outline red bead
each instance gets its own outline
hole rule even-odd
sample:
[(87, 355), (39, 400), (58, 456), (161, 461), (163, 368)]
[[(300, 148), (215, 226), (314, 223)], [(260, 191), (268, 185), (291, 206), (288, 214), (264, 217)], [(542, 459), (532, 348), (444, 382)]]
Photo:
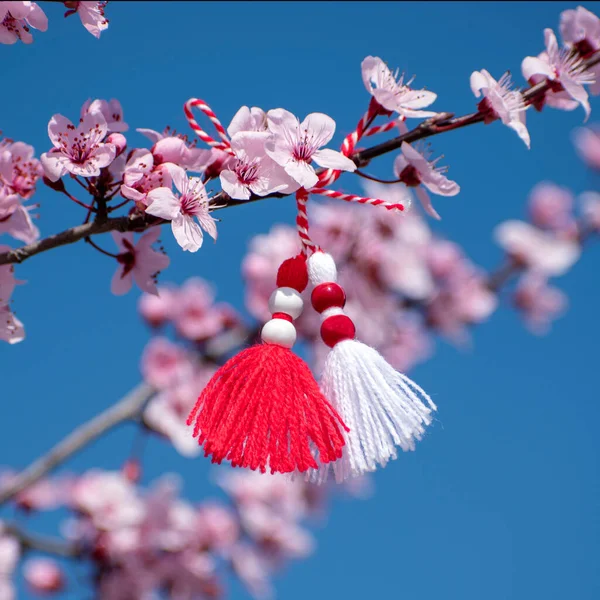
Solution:
[(355, 327), (353, 322), (347, 315), (334, 315), (325, 319), (322, 324), (320, 332), (323, 340), (326, 345), (332, 348), (341, 341), (348, 339), (353, 339), (355, 336)]
[(336, 283), (332, 282), (317, 285), (314, 289), (311, 295), (311, 301), (312, 305), (317, 312), (320, 313), (329, 308), (336, 307), (344, 308), (346, 301), (346, 297), (343, 288)]

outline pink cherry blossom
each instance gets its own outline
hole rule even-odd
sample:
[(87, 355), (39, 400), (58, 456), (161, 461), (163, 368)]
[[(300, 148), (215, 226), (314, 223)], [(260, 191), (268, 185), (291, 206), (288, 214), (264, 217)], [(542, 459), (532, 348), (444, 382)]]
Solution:
[[(177, 365), (158, 364), (151, 371), (150, 356), (146, 365), (142, 364), (148, 374), (146, 378), (162, 385), (157, 385), (162, 391), (150, 400), (144, 412), (144, 423), (148, 428), (169, 440), (177, 452), (183, 456), (190, 457), (196, 456), (202, 451), (196, 440), (192, 435), (192, 431), (186, 424), (186, 418), (196, 401), (200, 391), (204, 388), (216, 369), (207, 366), (203, 366), (194, 368), (190, 363), (186, 363), (186, 357), (175, 359), (180, 361)], [(165, 353), (162, 358), (167, 363), (169, 350), (165, 348)], [(156, 356), (153, 360), (157, 362), (162, 357)]]
[(528, 147), (530, 147), (530, 137), (525, 124), (525, 112), (526, 108), (521, 92), (512, 89), (512, 84), (509, 73), (505, 73), (497, 82), (486, 69), (475, 71), (471, 74), (470, 80), (471, 88), (475, 96), (480, 97), (483, 93), (483, 100), (478, 104), (479, 112), (484, 114), (486, 124), (498, 118), (506, 125), (514, 130)]
[(312, 536), (306, 531), (297, 525), (293, 520), (285, 518), (275, 512), (266, 504), (252, 503), (240, 507), (240, 516), (242, 527), (246, 533), (253, 539), (273, 563), (289, 558), (304, 558), (312, 553), (315, 545)]
[(76, 12), (79, 16), (83, 25), (87, 31), (91, 33), (94, 37), (99, 38), (102, 31), (108, 29), (109, 21), (104, 17), (104, 12), (107, 2), (101, 1), (66, 1), (65, 4), (70, 10), (65, 13), (66, 17)]
[(575, 147), (579, 155), (589, 167), (600, 171), (600, 134), (598, 129), (586, 128), (579, 128), (574, 131), (573, 139)]
[(34, 2), (16, 1), (8, 2), (4, 1), (0, 3), (0, 43), (5, 44), (13, 44), (19, 40), (26, 44), (32, 43), (33, 39), (29, 29), (30, 26), (43, 32), (47, 31), (48, 23), (46, 15), (38, 4)]
[(246, 106), (242, 106), (234, 116), (227, 130), (229, 137), (233, 138), (235, 134), (242, 132), (264, 132), (268, 131), (267, 115), (263, 110), (257, 107), (250, 108)]
[(412, 79), (405, 84), (403, 74), (398, 80), (398, 71), (394, 75), (380, 57), (367, 56), (361, 64), (363, 82), (367, 90), (379, 104), (389, 111), (398, 113), (402, 118), (421, 118), (430, 117), (436, 114), (435, 112), (421, 110), (436, 101), (437, 95), (431, 91), (410, 89)]
[(55, 560), (45, 558), (36, 558), (27, 560), (23, 566), (23, 575), (27, 584), (34, 593), (53, 593), (62, 590), (65, 584), (65, 578), (62, 569)]
[(380, 348), (382, 354), (391, 365), (402, 372), (407, 372), (417, 364), (429, 359), (433, 353), (433, 343), (422, 322), (406, 314), (401, 315), (394, 319), (391, 327), (386, 331), (387, 337), (385, 345)]
[(514, 220), (508, 220), (495, 227), (494, 234), (496, 240), (513, 259), (533, 270), (549, 276), (559, 276), (567, 272), (579, 258), (581, 252), (579, 244), (575, 240), (561, 237), (552, 232), (546, 232), (525, 222)]
[[(575, 9), (570, 9), (562, 12), (560, 18), (560, 29), (561, 35), (566, 46), (576, 49), (582, 58), (588, 58), (591, 54), (600, 49), (600, 19), (582, 6), (579, 6)], [(600, 94), (600, 69), (599, 65), (595, 65), (589, 69), (595, 75), (596, 81), (590, 87), (590, 92), (594, 95)]]
[(151, 150), (154, 157), (154, 164), (172, 163), (194, 172), (204, 172), (209, 165), (213, 162), (214, 158), (212, 151), (208, 149), (197, 148), (186, 144), (186, 138), (174, 136), (166, 136), (156, 142)]
[(270, 580), (270, 571), (266, 560), (249, 544), (243, 542), (235, 546), (231, 554), (232, 567), (234, 571), (251, 594), (259, 600), (271, 600), (274, 594)]
[(335, 131), (335, 121), (330, 117), (321, 113), (312, 113), (307, 116), (302, 123), (291, 113), (283, 109), (275, 109), (269, 111), (267, 115), (269, 128), (273, 135), (265, 145), (266, 152), (275, 162), (283, 167), (288, 175), (300, 185), (307, 189), (317, 185), (318, 177), (312, 164), (313, 159), (319, 166), (352, 172), (356, 170), (355, 163), (339, 152), (329, 149), (320, 149), (332, 139)]
[(592, 191), (588, 191), (581, 194), (579, 198), (581, 205), (582, 216), (585, 224), (594, 231), (600, 231), (600, 193)]
[(496, 309), (498, 305), (498, 300), (495, 294), (489, 289), (485, 278), (475, 267), (465, 260), (462, 267), (454, 271), (447, 282), (439, 288), (438, 293), (427, 306), (427, 318), (429, 323), (456, 342), (461, 344), (468, 341), (468, 333), (464, 326), (485, 321)]
[[(572, 54), (569, 49), (560, 49), (554, 32), (550, 29), (544, 29), (546, 52), (541, 54), (537, 57), (526, 57), (522, 62), (522, 70), (524, 78), (533, 83), (546, 79), (551, 82), (551, 90), (555, 93), (566, 92), (566, 96), (579, 105), (584, 109), (587, 121), (591, 111), (585, 86), (595, 82), (594, 74), (584, 68), (581, 57)], [(559, 102), (554, 103), (555, 107), (570, 110), (573, 105), (569, 103), (560, 103), (564, 95), (556, 98)], [(550, 103), (548, 94), (545, 99)]]
[(145, 517), (145, 508), (143, 503), (139, 498), (133, 485), (119, 472), (114, 472), (98, 470), (89, 470), (73, 485), (70, 502), (73, 507), (90, 518), (96, 528), (107, 531), (114, 531), (139, 525)]
[(154, 157), (150, 151), (146, 149), (135, 149), (130, 154), (124, 169), (122, 178), (123, 184), (120, 190), (123, 197), (130, 199), (144, 207), (148, 204), (147, 195), (151, 190), (162, 187), (170, 187), (172, 184), (172, 179), (170, 171), (170, 163), (160, 164), (155, 164)]
[(435, 194), (445, 196), (453, 196), (459, 193), (461, 187), (456, 183), (446, 178), (444, 174), (446, 168), (436, 167), (437, 159), (430, 162), (425, 155), (419, 152), (404, 141), (401, 146), (402, 153), (394, 160), (394, 168), (399, 180), (409, 187), (413, 187), (426, 212), (431, 216), (439, 220), (441, 218), (433, 207), (428, 193), (424, 188)]
[(39, 160), (33, 157), (34, 151), (33, 147), (22, 142), (12, 142), (0, 146), (0, 188), (4, 187), (7, 188), (9, 193), (17, 194), (24, 199), (28, 199), (34, 194), (37, 180), (43, 175), (43, 170)]
[(168, 267), (170, 260), (166, 255), (152, 248), (152, 244), (156, 242), (160, 234), (160, 227), (155, 227), (145, 233), (134, 243), (134, 232), (112, 232), (112, 236), (120, 251), (117, 257), (119, 264), (111, 283), (111, 292), (116, 295), (123, 295), (130, 290), (134, 279), (140, 290), (153, 294), (158, 294), (156, 286), (156, 277), (160, 272)]
[[(123, 111), (120, 102), (116, 99), (112, 99), (108, 101), (101, 99), (97, 99), (93, 101), (89, 100), (84, 103), (81, 110), (81, 119), (88, 113), (100, 112), (104, 118), (107, 124), (107, 131), (110, 133), (114, 132), (121, 133), (128, 130), (129, 126), (123, 119)], [(97, 4), (92, 2), (87, 4)]]
[(138, 310), (141, 315), (148, 324), (153, 327), (159, 327), (168, 322), (175, 313), (176, 307), (176, 292), (173, 288), (162, 286), (158, 286), (158, 295), (152, 294), (143, 294), (140, 298), (138, 304)]
[(228, 169), (220, 171), (220, 179), (222, 188), (231, 198), (246, 200), (253, 194), (264, 196), (276, 192), (291, 193), (300, 187), (286, 172), (282, 167), (266, 154), (265, 145), (272, 135), (267, 132), (238, 132), (231, 138), (231, 146), (237, 160)]
[(33, 223), (30, 212), (35, 206), (23, 206), (19, 198), (16, 194), (6, 194), (7, 187), (0, 187), (0, 234), (6, 233), (19, 240), (25, 243), (31, 243), (39, 239), (40, 234), (39, 230)]
[(142, 355), (141, 362), (141, 370), (145, 380), (153, 386), (159, 389), (165, 389), (183, 380), (192, 373), (192, 365), (188, 356), (182, 348), (163, 337), (154, 337), (147, 344)]
[(11, 344), (17, 343), (23, 341), (25, 337), (25, 333), (23, 324), (11, 311), (8, 305), (0, 304), (0, 339)]
[(0, 597), (3, 600), (12, 600), (16, 598), (15, 591), (11, 578), (16, 568), (21, 552), (20, 545), (16, 539), (2, 531), (3, 526), (0, 521)]
[(547, 281), (542, 275), (534, 273), (528, 273), (521, 277), (514, 295), (514, 302), (524, 318), (529, 328), (533, 333), (542, 334), (547, 332), (551, 322), (559, 316), (567, 307), (567, 297), (558, 289), (547, 285)]
[[(162, 187), (151, 190), (148, 194), (148, 205), (146, 209), (146, 213), (171, 221), (173, 234), (179, 245), (185, 250), (195, 252), (203, 245), (203, 230), (216, 240), (217, 234), (216, 223), (209, 213), (208, 197), (202, 181), (197, 177), (188, 178), (185, 172), (181, 167), (172, 165), (170, 171), (173, 181), (180, 194), (174, 194), (170, 188)], [(194, 217), (198, 222), (194, 222)]]
[[(49, 478), (44, 478), (29, 486), (17, 494), (15, 498), (15, 503), (21, 510), (28, 511), (32, 511), (53, 510), (61, 506), (66, 502), (72, 481), (71, 477), (66, 475)], [(3, 472), (0, 478), (0, 489), (6, 485), (9, 485), (16, 473), (9, 471)]]
[(529, 212), (533, 224), (541, 228), (552, 230), (567, 230), (573, 223), (573, 206), (574, 200), (571, 191), (567, 188), (560, 187), (550, 182), (539, 182), (532, 190), (529, 197)]
[(220, 333), (223, 329), (222, 311), (219, 306), (214, 304), (214, 291), (208, 283), (200, 278), (194, 277), (187, 280), (177, 293), (176, 310), (173, 316), (174, 323), (178, 333), (189, 340), (196, 341), (206, 340)]
[(76, 128), (67, 118), (59, 114), (54, 115), (51, 119), (48, 126), (48, 134), (54, 146), (50, 151), (41, 155), (41, 160), (46, 176), (52, 181), (56, 181), (67, 173), (88, 177), (100, 175), (100, 169), (106, 167), (114, 160), (116, 153), (116, 147), (112, 144), (102, 142), (107, 134), (107, 125), (103, 115), (99, 112), (85, 114)]
[[(11, 311), (9, 305), (10, 299), (16, 285), (23, 282), (17, 281), (14, 276), (14, 269), (13, 265), (2, 265), (0, 268), (0, 340), (6, 341), (11, 344), (17, 343), (23, 340), (25, 336), (23, 324), (14, 315)], [(11, 248), (4, 245), (0, 245), (0, 252), (5, 252)]]
[(240, 537), (240, 525), (232, 510), (222, 505), (215, 502), (206, 502), (199, 507), (196, 513), (196, 519), (194, 527), (199, 542), (206, 547), (212, 549), (217, 550), (226, 556)]

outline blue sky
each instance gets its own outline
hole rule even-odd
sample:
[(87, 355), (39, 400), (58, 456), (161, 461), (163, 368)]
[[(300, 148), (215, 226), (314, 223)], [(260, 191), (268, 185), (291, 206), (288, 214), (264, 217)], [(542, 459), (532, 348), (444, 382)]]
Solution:
[[(317, 529), (318, 550), (310, 559), (292, 564), (276, 582), (280, 599), (295, 600), (311, 597), (488, 600), (564, 599), (595, 600), (600, 596), (600, 576), (597, 565), (600, 542), (597, 359), (600, 246), (591, 243), (574, 269), (556, 283), (570, 296), (570, 310), (544, 339), (531, 336), (510, 309), (500, 310), (487, 325), (475, 330), (472, 350), (461, 351), (441, 341), (434, 358), (411, 373), (439, 404), (438, 420), (416, 453), (404, 455), (374, 477), (376, 493), (369, 501), (334, 499), (326, 526)], [(226, 123), (240, 106), (284, 107), (300, 116), (317, 110), (329, 114), (338, 122), (337, 142), (354, 126), (369, 100), (360, 78), (360, 61), (371, 53), (417, 77), (415, 82), (439, 93), (435, 108), (465, 114), (476, 106), (467, 81), (472, 70), (486, 68), (497, 77), (508, 68), (520, 82), (520, 59), (542, 51), (544, 27), (557, 27), (560, 11), (577, 5), (565, 2), (273, 3), (111, 2), (106, 10), (112, 24), (98, 42), (74, 18), (62, 19), (63, 7), (43, 3), (50, 20), (48, 33), (36, 32), (34, 45), (2, 46), (3, 87), (0, 127), (5, 135), (33, 144), (38, 154), (48, 149), (47, 122), (55, 112), (75, 119), (86, 98), (120, 98), (130, 130), (130, 144), (145, 145), (135, 127), (188, 129), (180, 107), (192, 95), (206, 99)], [(16, 346), (0, 345), (1, 373), (0, 463), (22, 467), (79, 424), (113, 402), (139, 381), (138, 361), (149, 335), (136, 313), (137, 290), (119, 299), (109, 293), (114, 263), (82, 244), (39, 255), (16, 269), (18, 278), (28, 281), (14, 293), (14, 306), (27, 328), (27, 341)], [(489, 269), (500, 263), (503, 254), (491, 241), (492, 228), (503, 219), (524, 217), (526, 196), (535, 183), (546, 178), (576, 190), (593, 189), (599, 183), (579, 162), (569, 140), (571, 131), (582, 122), (584, 112), (530, 114), (531, 151), (511, 131), (497, 124), (474, 127), (435, 138), (433, 145), (462, 189), (458, 197), (437, 199), (436, 207), (444, 218), (434, 229), (463, 245), (475, 262)], [(293, 204), (287, 200), (270, 200), (221, 212), (219, 239), (196, 254), (182, 253), (168, 235), (163, 235), (172, 263), (162, 280), (180, 283), (194, 274), (215, 282), (219, 297), (242, 309), (241, 259), (252, 235), (268, 231), (274, 222), (293, 222)], [(207, 460), (186, 460), (157, 440), (147, 448), (146, 482), (167, 470), (182, 473), (187, 495), (195, 501), (217, 492), (209, 482)], [(132, 430), (124, 427), (71, 461), (72, 470), (95, 465), (116, 469), (131, 447)], [(41, 202), (39, 226), (46, 236), (78, 222), (81, 209), (42, 187), (36, 198)], [(357, 181), (346, 175), (339, 184), (349, 191), (358, 191)], [(388, 156), (373, 167), (384, 176), (392, 161)], [(38, 526), (51, 533), (56, 520), (42, 517)], [(232, 586), (231, 598), (247, 598), (239, 585)], [(595, 100), (591, 122), (599, 120), (600, 102)], [(584, 4), (599, 15), (600, 2)]]

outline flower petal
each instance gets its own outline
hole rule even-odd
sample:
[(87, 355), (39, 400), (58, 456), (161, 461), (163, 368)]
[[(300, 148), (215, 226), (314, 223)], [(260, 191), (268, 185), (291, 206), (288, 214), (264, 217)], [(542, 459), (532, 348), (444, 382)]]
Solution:
[(318, 181), (318, 177), (315, 172), (314, 168), (309, 164), (303, 161), (290, 160), (284, 167), (286, 172), (298, 183), (304, 188), (308, 189), (315, 186)]
[(175, 196), (170, 188), (160, 187), (148, 192), (147, 197), (148, 206), (146, 208), (146, 213), (168, 220), (172, 220), (178, 217), (181, 213), (181, 204), (179, 199)]
[(356, 170), (356, 165), (352, 160), (345, 156), (340, 152), (330, 149), (317, 150), (313, 155), (313, 159), (318, 165), (323, 167), (352, 172)]
[(184, 251), (196, 252), (202, 245), (203, 241), (203, 235), (202, 230), (198, 224), (191, 217), (179, 214), (172, 222), (172, 229), (174, 237)]

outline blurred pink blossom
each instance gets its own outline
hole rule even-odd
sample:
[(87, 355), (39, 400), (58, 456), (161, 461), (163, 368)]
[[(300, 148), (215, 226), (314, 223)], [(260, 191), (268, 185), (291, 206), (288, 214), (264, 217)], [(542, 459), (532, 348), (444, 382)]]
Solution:
[[(112, 99), (108, 101), (101, 99), (97, 99), (93, 101), (87, 100), (83, 105), (81, 111), (81, 119), (88, 113), (100, 112), (106, 121), (108, 134), (115, 132), (120, 133), (128, 130), (129, 126), (123, 119), (123, 111), (120, 102), (116, 99)], [(78, 4), (98, 4), (95, 2), (81, 2)]]
[(198, 507), (196, 514), (196, 520), (194, 525), (195, 535), (202, 546), (208, 549), (217, 551), (227, 557), (231, 550), (240, 537), (240, 525), (238, 520), (232, 510), (225, 506), (211, 501), (204, 503)]
[(581, 250), (578, 242), (572, 239), (560, 237), (554, 233), (541, 230), (525, 222), (514, 220), (509, 220), (498, 225), (494, 231), (495, 239), (504, 250), (518, 263), (548, 276), (558, 276), (567, 272), (579, 258)]
[(470, 81), (471, 88), (475, 96), (480, 97), (483, 93), (483, 99), (478, 106), (480, 112), (484, 114), (486, 123), (498, 119), (516, 132), (528, 148), (530, 147), (530, 137), (525, 124), (525, 112), (526, 108), (521, 92), (513, 89), (510, 73), (505, 73), (497, 82), (486, 69), (475, 71), (471, 74)]
[(125, 478), (122, 473), (98, 470), (90, 470), (77, 480), (72, 488), (70, 502), (72, 507), (86, 515), (90, 518), (95, 527), (106, 532), (123, 530), (127, 534), (127, 527), (133, 527), (141, 523), (145, 515), (145, 508), (143, 502), (139, 499), (134, 485)]
[(176, 329), (181, 336), (193, 341), (202, 341), (214, 336), (223, 330), (222, 310), (214, 302), (214, 292), (211, 286), (201, 278), (193, 277), (187, 280), (177, 293), (176, 308), (173, 317)]
[(361, 63), (362, 78), (367, 91), (373, 96), (376, 101), (388, 111), (397, 113), (404, 118), (422, 118), (434, 116), (435, 112), (420, 110), (430, 105), (436, 100), (437, 94), (427, 90), (414, 90), (409, 87), (412, 82), (412, 79), (405, 84), (403, 75), (398, 78), (398, 71), (394, 75), (380, 57), (367, 56)]
[(105, 17), (104, 12), (107, 2), (101, 1), (65, 1), (64, 3), (67, 8), (72, 9), (65, 13), (65, 17), (75, 13), (78, 14), (85, 29), (95, 37), (99, 38), (102, 31), (108, 29), (109, 21)]
[(12, 600), (16, 599), (15, 590), (11, 579), (14, 572), (21, 553), (20, 546), (17, 540), (13, 537), (3, 532), (3, 525), (0, 521), (0, 598), (3, 600)]
[(26, 561), (23, 566), (23, 576), (30, 589), (35, 593), (42, 594), (54, 593), (63, 589), (65, 584), (65, 578), (62, 569), (56, 561), (46, 558), (34, 558)]
[(146, 346), (142, 355), (141, 362), (141, 370), (145, 380), (158, 389), (165, 389), (180, 382), (191, 373), (192, 368), (190, 359), (184, 349), (165, 338), (159, 336), (151, 339)]
[(159, 286), (157, 289), (157, 294), (142, 294), (138, 302), (138, 310), (141, 315), (148, 324), (153, 327), (159, 327), (171, 320), (176, 311), (176, 290), (171, 287)]
[(252, 595), (259, 600), (269, 600), (273, 598), (274, 594), (270, 580), (270, 574), (268, 565), (265, 559), (258, 553), (254, 547), (246, 543), (240, 543), (233, 549), (231, 557), (233, 570)]
[(555, 319), (567, 308), (567, 298), (561, 291), (548, 285), (546, 280), (541, 274), (529, 273), (520, 278), (514, 297), (515, 306), (520, 310), (529, 328), (533, 333), (540, 334), (548, 333), (551, 322)]
[(421, 321), (407, 313), (394, 319), (390, 327), (386, 330), (387, 338), (384, 346), (380, 348), (381, 353), (392, 366), (404, 373), (410, 370), (417, 364), (429, 359), (433, 353), (433, 343)]
[(573, 136), (574, 144), (577, 151), (582, 160), (592, 169), (600, 170), (600, 134), (597, 129), (589, 128), (579, 128), (574, 131)]
[(48, 126), (48, 132), (50, 139), (54, 146), (50, 151), (41, 155), (41, 162), (46, 175), (50, 181), (56, 181), (67, 173), (88, 177), (100, 175), (100, 169), (106, 167), (114, 160), (116, 153), (116, 148), (113, 144), (102, 143), (108, 132), (106, 122), (101, 112), (85, 113), (76, 128), (66, 117), (59, 114), (54, 115), (51, 119)]
[(208, 382), (215, 370), (207, 367), (192, 369), (182, 364), (180, 370), (178, 366), (173, 368), (179, 370), (172, 376), (166, 376), (162, 383), (167, 380), (171, 385), (166, 389), (161, 385), (162, 391), (151, 399), (144, 412), (144, 423), (151, 430), (167, 438), (182, 456), (191, 457), (197, 456), (202, 451), (197, 439), (192, 436), (192, 430), (186, 424), (186, 418), (196, 401), (201, 391)]
[(316, 185), (318, 177), (312, 164), (313, 161), (322, 167), (337, 169), (352, 172), (356, 170), (356, 164), (340, 152), (334, 150), (321, 148), (330, 142), (335, 132), (335, 121), (330, 117), (321, 113), (312, 113), (307, 116), (302, 123), (289, 111), (282, 109), (269, 110), (267, 116), (269, 129), (272, 135), (265, 145), (265, 149), (268, 156), (284, 168), (286, 173), (301, 186), (308, 189)]
[(394, 160), (394, 169), (399, 180), (409, 187), (415, 188), (415, 193), (428, 214), (438, 220), (441, 218), (433, 207), (428, 193), (424, 188), (435, 194), (445, 196), (453, 196), (459, 194), (460, 186), (456, 183), (447, 179), (443, 173), (447, 170), (436, 166), (437, 160), (431, 161), (405, 141), (401, 146), (402, 153)]
[(581, 194), (579, 198), (582, 208), (582, 214), (585, 224), (593, 230), (596, 231), (600, 231), (600, 193), (589, 191)]
[(532, 190), (529, 197), (529, 213), (533, 224), (539, 227), (558, 231), (567, 229), (573, 225), (573, 205), (574, 201), (572, 193), (568, 188), (560, 187), (550, 182), (543, 182), (537, 184)]
[(277, 269), (283, 261), (297, 254), (300, 250), (300, 246), (297, 232), (291, 227), (283, 225), (275, 225), (268, 234), (260, 234), (253, 237), (250, 243), (249, 251), (243, 260), (241, 269), (246, 283), (246, 292), (245, 301), (247, 310), (256, 318), (262, 321), (269, 320), (271, 313), (268, 308), (268, 300), (276, 285), (276, 277)]
[(275, 567), (280, 561), (290, 558), (305, 558), (313, 552), (315, 545), (313, 538), (308, 532), (297, 525), (293, 520), (282, 517), (272, 510), (265, 504), (244, 504), (240, 509), (240, 517), (242, 526), (247, 535), (255, 542), (269, 560)]
[(184, 170), (179, 166), (171, 165), (169, 170), (174, 183), (180, 194), (176, 196), (169, 187), (161, 187), (151, 190), (148, 194), (148, 205), (146, 209), (146, 213), (171, 221), (173, 234), (179, 245), (185, 250), (195, 252), (203, 245), (203, 229), (215, 240), (217, 236), (216, 222), (209, 212), (208, 197), (202, 181), (197, 177), (188, 178)]
[(32, 43), (33, 38), (28, 28), (31, 27), (43, 32), (47, 31), (48, 23), (46, 15), (38, 4), (34, 2), (18, 1), (0, 2), (0, 44), (13, 44), (19, 40), (26, 44)]
[(112, 279), (111, 288), (112, 293), (116, 295), (123, 295), (130, 290), (134, 280), (140, 289), (148, 293), (157, 295), (156, 278), (159, 273), (168, 267), (170, 260), (166, 255), (152, 248), (152, 244), (156, 242), (160, 234), (160, 227), (154, 227), (145, 233), (134, 243), (134, 232), (112, 232), (112, 236), (120, 251), (117, 257), (119, 265)]

